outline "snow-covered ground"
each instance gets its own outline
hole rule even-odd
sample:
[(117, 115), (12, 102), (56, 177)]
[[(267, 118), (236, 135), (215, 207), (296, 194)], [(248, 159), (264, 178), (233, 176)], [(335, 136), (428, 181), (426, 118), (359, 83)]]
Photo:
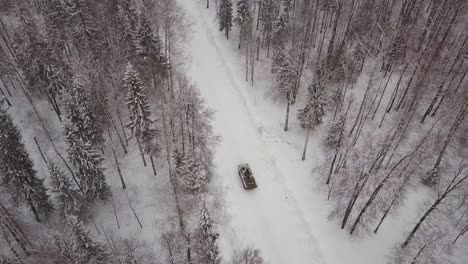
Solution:
[[(386, 262), (386, 258), (392, 248), (401, 238), (410, 221), (414, 221), (417, 206), (428, 197), (424, 192), (415, 192), (411, 194), (405, 207), (383, 225), (379, 235), (366, 238), (351, 238), (334, 222), (328, 219), (330, 208), (323, 193), (318, 189), (320, 176), (315, 169), (323, 159), (321, 145), (323, 131), (319, 130), (311, 133), (307, 161), (300, 160), (305, 133), (297, 124), (295, 107), (300, 107), (299, 102), (292, 109), (290, 119), (290, 129), (287, 133), (282, 130), (285, 111), (285, 106), (268, 98), (267, 85), (271, 84), (272, 77), (265, 68), (258, 67), (255, 85), (245, 82), (244, 59), (241, 53), (234, 48), (236, 40), (226, 40), (223, 34), (218, 31), (214, 11), (206, 9), (200, 1), (180, 0), (193, 23), (192, 36), (187, 48), (192, 60), (189, 69), (189, 74), (204, 96), (209, 107), (213, 108), (216, 112), (214, 124), (215, 132), (222, 137), (216, 152), (215, 160), (216, 174), (215, 183), (221, 188), (226, 201), (225, 205), (230, 222), (220, 224), (223, 255), (229, 259), (234, 249), (251, 245), (260, 249), (265, 259), (272, 264), (328, 263), (332, 264), (349, 263), (373, 264)], [(249, 191), (244, 191), (237, 173), (237, 165), (247, 161), (252, 167), (259, 188)]]

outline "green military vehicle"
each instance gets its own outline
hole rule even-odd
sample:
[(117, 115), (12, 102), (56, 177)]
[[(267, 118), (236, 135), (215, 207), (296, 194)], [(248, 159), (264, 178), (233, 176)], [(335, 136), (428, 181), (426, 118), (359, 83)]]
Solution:
[(240, 164), (238, 167), (238, 173), (241, 179), (244, 189), (249, 190), (256, 188), (257, 188), (257, 185), (252, 173), (252, 171), (248, 163), (243, 163), (245, 164)]

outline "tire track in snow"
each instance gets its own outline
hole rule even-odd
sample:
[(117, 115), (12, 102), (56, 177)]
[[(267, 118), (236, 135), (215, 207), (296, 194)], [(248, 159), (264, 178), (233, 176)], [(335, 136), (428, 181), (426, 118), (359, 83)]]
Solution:
[[(247, 99), (245, 92), (239, 87), (243, 86), (238, 84), (218, 45), (214, 40), (215, 39), (201, 9), (197, 7), (199, 11), (199, 17), (202, 22), (205, 29), (205, 32), (210, 42), (215, 49), (219, 59), (221, 62), (225, 72), (228, 76), (229, 80), (236, 89), (237, 94), (243, 105), (247, 113), (247, 115), (253, 127), (257, 128), (260, 136), (258, 138), (264, 150), (263, 152), (268, 154), (269, 159), (265, 158), (267, 160), (266, 164), (272, 164), (274, 168), (273, 170), (275, 179), (283, 188), (284, 192), (288, 198), (288, 204), (293, 207), (299, 217), (303, 229), (307, 231), (309, 238), (310, 245), (318, 248), (318, 244), (309, 226), (308, 222), (302, 209), (299, 208), (297, 200), (284, 179), (284, 174), (278, 173), (281, 171), (277, 164), (276, 158), (271, 154), (272, 152), (262, 136), (262, 127), (259, 122), (254, 119), (256, 112)], [(319, 250), (317, 252), (319, 256), (315, 260), (324, 260)], [(277, 137), (280, 141), (281, 138)]]
[[(286, 201), (279, 197), (279, 193), (269, 193), (267, 196), (263, 190), (259, 190), (257, 197), (252, 197), (260, 201), (253, 200), (250, 202), (267, 202), (272, 198), (283, 204), (289, 211), (293, 210), (289, 219), (284, 218), (279, 220), (297, 223), (300, 227), (298, 231), (302, 234), (293, 234), (293, 235), (305, 236), (305, 242), (308, 244), (307, 251), (313, 251), (312, 258), (307, 261), (314, 260), (314, 263), (323, 263), (323, 259), (317, 243), (311, 231), (303, 212), (299, 207), (296, 199), (287, 185), (284, 178), (284, 174), (278, 166), (276, 158), (271, 154), (272, 152), (265, 141), (263, 135), (261, 123), (255, 120), (255, 111), (248, 99), (243, 87), (234, 76), (226, 61), (225, 57), (215, 40), (213, 33), (205, 18), (202, 10), (199, 6), (199, 3), (190, 1), (193, 6), (187, 8), (192, 8), (191, 13), (198, 9), (198, 14), (193, 16), (202, 24), (201, 33), (205, 33), (210, 44), (215, 52), (216, 59), (221, 63), (222, 73), (226, 75), (227, 80), (234, 89), (234, 94), (242, 105), (242, 111), (245, 111), (245, 115), (254, 131), (256, 145), (259, 145), (262, 154), (260, 159), (265, 164), (266, 174), (272, 176), (272, 182), (264, 182), (265, 185), (271, 185), (271, 190), (278, 191), (288, 197)], [(262, 212), (261, 218), (267, 220), (259, 227), (263, 229), (263, 235), (271, 236), (271, 231), (276, 229), (270, 227), (269, 218)], [(277, 251), (283, 251), (283, 247), (276, 245), (273, 252), (277, 255), (282, 253)], [(284, 261), (284, 257), (281, 254), (282, 259), (274, 259), (280, 263), (289, 263)], [(282, 228), (287, 229), (287, 226), (280, 226), (276, 228)], [(261, 203), (259, 209), (265, 211)], [(266, 197), (271, 195), (276, 194), (275, 197)], [(283, 237), (277, 237), (280, 241)], [(261, 189), (262, 182), (259, 186)], [(254, 214), (258, 215), (258, 211)], [(305, 231), (303, 235), (301, 231)], [(247, 211), (252, 211), (252, 208)], [(305, 259), (300, 261), (306, 261)]]
[[(241, 246), (249, 245), (252, 241), (241, 241), (242, 238), (257, 240), (257, 245), (266, 249), (270, 249), (274, 253), (275, 260), (279, 263), (288, 263), (288, 258), (283, 255), (283, 246), (278, 238), (272, 235), (275, 227), (271, 225), (271, 218), (267, 217), (272, 213), (265, 210), (265, 206), (261, 203), (266, 199), (255, 198), (258, 194), (251, 192), (243, 192), (242, 195), (230, 196), (226, 197), (229, 202), (229, 198), (234, 199), (230, 205), (231, 210), (236, 213), (230, 215), (238, 220), (245, 220), (246, 216), (255, 217), (255, 221), (251, 223), (241, 222), (240, 226), (238, 221), (230, 222), (234, 228), (225, 229), (225, 232), (238, 238), (237, 241), (245, 243)], [(244, 142), (239, 142), (237, 137), (228, 137), (231, 141), (235, 141), (233, 146), (231, 142), (231, 146), (228, 147), (232, 160), (242, 160), (245, 155), (241, 151), (236, 151), (236, 147), (242, 149), (246, 147)], [(200, 81), (204, 80), (204, 83), (209, 85), (214, 83), (206, 82), (207, 73), (202, 70), (205, 62), (199, 59), (192, 61), (197, 77), (203, 77)], [(235, 178), (223, 180), (224, 184), (228, 189), (230, 194), (236, 194), (234, 189), (243, 190), (242, 186), (237, 175)], [(216, 168), (220, 175), (224, 174), (227, 170), (233, 172), (237, 169), (236, 165), (231, 166), (229, 162), (223, 161), (217, 162), (215, 159)], [(227, 86), (232, 85), (232, 76), (227, 76), (228, 72), (222, 71), (221, 73), (227, 77), (222, 79), (227, 80)], [(218, 124), (225, 129), (228, 127), (225, 120), (218, 117), (217, 120)], [(214, 60), (215, 66), (224, 67), (220, 57), (216, 56), (216, 60)], [(250, 234), (261, 233), (262, 237), (252, 237)], [(233, 232), (235, 230), (242, 230), (241, 235)], [(241, 118), (247, 117), (247, 113), (242, 113)], [(232, 237), (229, 242), (233, 246), (238, 246), (233, 244)], [(245, 107), (242, 107), (240, 111), (245, 112)], [(196, 16), (201, 22), (201, 16)], [(243, 234), (247, 234), (247, 237), (242, 237)], [(224, 98), (224, 100), (232, 100), (229, 98)], [(220, 143), (225, 145), (225, 140)], [(240, 204), (249, 206), (238, 206)], [(203, 34), (207, 32), (199, 32)]]

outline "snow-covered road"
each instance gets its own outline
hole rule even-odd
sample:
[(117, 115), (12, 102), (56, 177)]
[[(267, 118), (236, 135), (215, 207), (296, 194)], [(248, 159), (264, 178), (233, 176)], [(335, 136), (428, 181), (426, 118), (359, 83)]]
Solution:
[[(200, 89), (208, 104), (216, 112), (214, 124), (215, 132), (222, 137), (221, 141), (216, 151), (215, 164), (218, 179), (216, 183), (220, 184), (223, 190), (227, 206), (226, 210), (230, 217), (230, 227), (226, 227), (222, 232), (225, 252), (234, 247), (252, 244), (259, 248), (271, 264), (281, 264), (324, 263), (316, 241), (302, 212), (297, 206), (294, 196), (283, 183), (288, 173), (278, 166), (276, 155), (273, 155), (263, 135), (262, 127), (255, 119), (255, 107), (246, 95), (245, 90), (249, 85), (229, 65), (214, 34), (212, 26), (207, 23), (213, 23), (203, 15), (200, 2), (191, 0), (181, 0), (194, 24), (193, 29), (193, 35), (189, 46), (192, 61), (190, 71), (190, 76)], [(259, 187), (251, 191), (244, 191), (236, 171), (238, 163), (249, 162), (251, 166)], [(237, 241), (228, 242), (229, 239)]]

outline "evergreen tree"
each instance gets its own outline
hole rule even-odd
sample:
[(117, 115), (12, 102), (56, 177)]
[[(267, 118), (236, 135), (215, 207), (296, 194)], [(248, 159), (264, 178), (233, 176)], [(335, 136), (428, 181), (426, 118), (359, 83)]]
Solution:
[(274, 23), (273, 32), (272, 45), (273, 49), (272, 66), (272, 72), (276, 72), (278, 68), (283, 67), (282, 63), (283, 63), (286, 51), (285, 45), (287, 34), (287, 15), (283, 12)]
[(162, 78), (165, 74), (165, 68), (166, 60), (162, 52), (162, 43), (158, 34), (153, 33), (148, 20), (144, 16), (140, 20), (140, 24), (135, 39), (136, 56), (136, 60), (138, 67), (141, 71), (146, 79), (156, 81), (156, 78)]
[(325, 92), (323, 88), (317, 80), (309, 86), (308, 90), (309, 94), (307, 103), (305, 107), (299, 111), (297, 116), (299, 120), (302, 127), (306, 129), (314, 129), (318, 125), (322, 124), (322, 119), (325, 114), (325, 110), (324, 108), (327, 104), (326, 96)]
[(273, 29), (273, 24), (275, 20), (277, 12), (278, 12), (278, 4), (273, 0), (262, 0), (261, 5), (260, 16), (260, 20), (263, 28), (263, 32), (269, 34)]
[(103, 145), (104, 141), (102, 134), (102, 128), (98, 127), (97, 118), (93, 111), (89, 97), (83, 87), (79, 82), (75, 81), (71, 89), (68, 94), (67, 103), (67, 114), (68, 124), (65, 128), (65, 136), (72, 138), (76, 141), (82, 140), (84, 142), (89, 142), (92, 147), (96, 149)]
[(76, 47), (82, 52), (90, 52), (96, 59), (103, 49), (104, 45), (103, 37), (104, 35), (100, 30), (97, 22), (92, 12), (93, 8), (88, 0), (65, 0), (65, 8), (67, 12), (67, 25), (74, 39)]
[(83, 220), (86, 216), (86, 212), (88, 208), (88, 204), (87, 203), (82, 195), (79, 190), (73, 189), (72, 184), (69, 179), (65, 176), (63, 172), (59, 169), (52, 163), (49, 166), (49, 168), (51, 179), (50, 183), (52, 188), (52, 192), (55, 194), (56, 202), (59, 210), (63, 217), (68, 221), (74, 219)]
[(11, 78), (14, 73), (14, 66), (10, 62), (7, 55), (6, 54), (3, 50), (0, 50), (0, 78), (3, 80)]
[(164, 57), (161, 52), (162, 48), (162, 44), (158, 34), (153, 33), (148, 20), (144, 16), (140, 20), (140, 25), (136, 37), (137, 43), (136, 48), (137, 46), (137, 55), (140, 62), (150, 61), (154, 65), (164, 63)]
[[(106, 182), (103, 172), (102, 164), (103, 160), (102, 156), (93, 149), (89, 141), (84, 141), (80, 138), (74, 138), (66, 134), (65, 139), (68, 147), (67, 151), (69, 158), (78, 171), (78, 176), (82, 190), (91, 202), (97, 198), (104, 200), (110, 197), (111, 193), (110, 189)], [(69, 126), (74, 127), (74, 125), (66, 119), (66, 127)], [(74, 130), (72, 128), (67, 130)]]
[(333, 121), (329, 129), (327, 138), (326, 139), (326, 144), (332, 148), (336, 148), (339, 144), (339, 143), (343, 138), (343, 133), (345, 126), (345, 116), (341, 114), (338, 118)]
[(5, 109), (0, 106), (0, 174), (2, 177), (1, 181), (7, 188), (15, 199), (17, 201), (27, 202), (29, 205), (35, 217), (36, 221), (40, 222), (53, 208), (49, 201), (49, 197), (46, 192), (47, 190), (43, 183), (43, 179), (38, 178), (33, 167), (33, 163), (29, 157), (24, 145), (21, 141), (21, 136), (19, 131), (14, 124), (12, 119)]
[(232, 4), (231, 0), (221, 0), (219, 7), (218, 15), (219, 25), (219, 30), (221, 31), (225, 30), (225, 35), (228, 40), (229, 37), (229, 33), (232, 27), (232, 15), (233, 17), (232, 10)]
[(189, 193), (194, 193), (203, 191), (208, 181), (206, 172), (200, 162), (192, 156), (192, 154), (183, 155), (180, 151), (176, 150), (174, 153), (175, 163), (175, 174), (176, 174), (179, 186), (185, 191)]
[(46, 42), (36, 26), (36, 25), (32, 18), (28, 15), (21, 15), (19, 29), (20, 27), (21, 34), (15, 31), (13, 48), (17, 57), (17, 64), (24, 74), (28, 89), (35, 95), (45, 94), (45, 87), (48, 87), (48, 82), (47, 84), (43, 74), (44, 64), (45, 53), (48, 49)]
[(302, 160), (305, 160), (310, 130), (314, 129), (318, 125), (322, 123), (322, 119), (325, 114), (324, 108), (327, 103), (325, 94), (322, 87), (319, 82), (320, 81), (316, 81), (310, 85), (308, 89), (309, 93), (308, 98), (308, 102), (304, 109), (299, 110), (297, 116), (299, 120), (302, 127), (306, 129), (307, 133), (302, 156)]
[(138, 15), (136, 11), (131, 4), (131, 0), (116, 0), (116, 6), (117, 10), (116, 11), (117, 16), (116, 17), (118, 23), (117, 28), (118, 28), (121, 41), (124, 46), (125, 50), (130, 54), (134, 53), (136, 49), (134, 44), (136, 36), (135, 35), (137, 30), (138, 24)]
[(240, 28), (240, 37), (239, 47), (240, 49), (241, 43), (247, 43), (251, 40), (252, 36), (252, 26), (253, 20), (252, 13), (250, 7), (249, 0), (239, 0), (237, 3), (237, 13), (236, 22)]
[(197, 251), (199, 256), (199, 260), (201, 263), (212, 264), (217, 264), (221, 263), (220, 251), (217, 244), (217, 240), (219, 235), (214, 229), (208, 210), (205, 204), (203, 204), (201, 210), (201, 215), (199, 225), (199, 229), (197, 235), (197, 240), (199, 240), (197, 246)]
[(63, 4), (63, 0), (50, 0), (45, 4), (44, 11), (44, 21), (45, 21), (48, 38), (48, 42), (52, 48), (60, 54), (68, 52), (67, 49), (67, 37), (66, 26), (67, 14)]
[(141, 80), (137, 71), (136, 71), (131, 63), (128, 63), (126, 69), (125, 73), (123, 78), (124, 86), (127, 90), (126, 101), (130, 114), (130, 122), (128, 125), (132, 132), (132, 136), (136, 136), (138, 140), (141, 139), (142, 135), (150, 128), (152, 121), (150, 118), (150, 107), (147, 101), (147, 97), (145, 93), (145, 88)]
[(61, 94), (64, 91), (71, 88), (73, 83), (73, 75), (71, 67), (67, 64), (56, 57), (52, 50), (49, 50), (48, 55), (44, 61), (44, 76), (48, 85), (46, 90), (54, 97)]
[(86, 228), (80, 220), (72, 224), (72, 247), (74, 252), (78, 253), (77, 255), (81, 256), (79, 263), (113, 263), (110, 259), (110, 255), (107, 251), (105, 246), (98, 242), (93, 240), (93, 238), (90, 233)]
[(88, 115), (91, 115), (90, 120), (95, 120), (89, 124), (94, 126), (93, 127), (97, 133), (94, 137), (95, 139), (93, 145), (95, 147), (99, 147), (103, 148), (105, 140), (103, 136), (104, 133), (111, 124), (112, 116), (110, 112), (109, 105), (109, 93), (105, 90), (106, 85), (104, 81), (100, 77), (100, 81), (97, 85), (99, 86), (92, 89), (91, 90), (88, 97), (89, 101)]

